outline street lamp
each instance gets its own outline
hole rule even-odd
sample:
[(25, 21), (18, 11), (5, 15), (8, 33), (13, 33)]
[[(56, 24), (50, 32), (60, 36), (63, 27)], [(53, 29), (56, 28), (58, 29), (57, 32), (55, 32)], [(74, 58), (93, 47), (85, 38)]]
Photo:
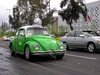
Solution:
[[(9, 11), (9, 14), (8, 19), (9, 19), (11, 9), (5, 9)], [(11, 30), (10, 23), (11, 22), (7, 22), (9, 23), (9, 31), (10, 31)], [(9, 36), (10, 36), (10, 32), (9, 32)], [(10, 20), (8, 20), (8, 21), (9, 21)]]

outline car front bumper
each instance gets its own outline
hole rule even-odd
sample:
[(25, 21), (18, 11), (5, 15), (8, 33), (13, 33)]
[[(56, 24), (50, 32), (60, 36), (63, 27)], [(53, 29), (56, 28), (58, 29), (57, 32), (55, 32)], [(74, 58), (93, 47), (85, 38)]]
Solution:
[(95, 43), (96, 49), (99, 50), (100, 50), (100, 43)]
[(51, 51), (47, 51), (37, 52), (33, 52), (30, 54), (35, 55), (57, 55), (66, 53), (66, 50), (49, 50)]

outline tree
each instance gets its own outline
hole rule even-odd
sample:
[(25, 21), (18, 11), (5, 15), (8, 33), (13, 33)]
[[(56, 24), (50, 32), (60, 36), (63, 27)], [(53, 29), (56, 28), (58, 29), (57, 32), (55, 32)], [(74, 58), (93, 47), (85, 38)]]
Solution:
[(61, 25), (59, 27), (59, 32), (65, 32), (65, 27)]
[(3, 35), (3, 34), (6, 30), (10, 29), (9, 28), (7, 23), (2, 21), (2, 26), (0, 28), (0, 32), (2, 32), (2, 37)]
[(96, 29), (96, 20), (93, 20), (92, 24), (92, 28), (91, 29), (95, 31)]
[(9, 22), (12, 26), (12, 28), (16, 29), (22, 26), (23, 25), (25, 24), (21, 21), (20, 12), (20, 11), (18, 7), (19, 6), (15, 6), (14, 8), (13, 6), (13, 16), (10, 15), (9, 18)]
[(63, 0), (62, 2), (61, 0), (60, 7), (62, 8), (66, 6), (67, 4), (67, 8), (66, 9), (62, 9), (59, 13), (59, 14), (62, 18), (62, 19), (66, 21), (67, 24), (68, 22), (68, 26), (69, 24), (72, 31), (73, 29), (73, 27), (72, 24), (74, 20), (76, 23), (79, 18), (81, 13), (82, 14), (86, 22), (87, 18), (87, 13), (85, 7), (86, 9), (85, 3), (84, 5), (83, 0)]
[(42, 25), (43, 27), (48, 25), (49, 23), (51, 25), (55, 22), (57, 21), (53, 19), (53, 13), (57, 10), (53, 9), (51, 11), (46, 13), (47, 14), (43, 14), (41, 15), (40, 13), (39, 18), (41, 19), (42, 23)]
[(2, 32), (2, 27), (0, 25), (0, 32)]
[(2, 27), (1, 28), (2, 32), (4, 32), (9, 29), (8, 24), (6, 22), (2, 22)]
[(26, 25), (31, 25), (36, 24), (35, 20), (38, 18), (41, 20), (42, 24), (42, 26), (47, 26), (48, 24), (48, 22), (49, 24), (52, 18), (52, 16), (54, 12), (54, 10), (52, 10), (48, 9), (48, 7), (50, 0), (18, 0), (17, 3), (18, 4), (14, 7), (13, 8), (13, 16), (10, 16), (9, 18), (10, 22), (13, 26), (13, 28), (17, 28), (23, 25), (28, 24)]

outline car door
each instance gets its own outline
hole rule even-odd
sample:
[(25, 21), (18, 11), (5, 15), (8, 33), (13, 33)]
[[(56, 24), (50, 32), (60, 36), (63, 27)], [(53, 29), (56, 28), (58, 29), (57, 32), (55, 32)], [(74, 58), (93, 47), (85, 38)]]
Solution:
[(66, 36), (66, 41), (69, 47), (74, 47), (75, 43), (74, 45), (74, 31), (70, 31)]
[(16, 50), (20, 52), (23, 52), (26, 39), (25, 34), (25, 30), (23, 29), (19, 29), (19, 30), (16, 40)]
[[(76, 48), (82, 48), (86, 46), (86, 38), (83, 34), (82, 31), (75, 31), (75, 35), (74, 42)], [(83, 35), (83, 37), (79, 36), (82, 35)]]

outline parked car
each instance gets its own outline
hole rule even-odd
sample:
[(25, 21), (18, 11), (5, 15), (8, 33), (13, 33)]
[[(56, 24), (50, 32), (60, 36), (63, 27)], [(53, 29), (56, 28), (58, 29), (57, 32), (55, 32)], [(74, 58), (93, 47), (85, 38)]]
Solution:
[(75, 30), (73, 31), (71, 31), (64, 36), (60, 38), (60, 42), (61, 41), (65, 44), (67, 49), (72, 48), (81, 48), (86, 49), (90, 52), (95, 52), (99, 49), (100, 51), (100, 36), (97, 32), (89, 30), (85, 31), (87, 30), (83, 31)]
[(2, 41), (9, 41), (11, 39), (9, 37), (5, 36), (3, 36), (2, 39)]
[(63, 43), (61, 41), (57, 41), (55, 38), (50, 36), (50, 34), (46, 28), (39, 26), (36, 25), (32, 26), (26, 26), (20, 27), (16, 33), (16, 38), (15, 36), (14, 40), (11, 41), (9, 46), (10, 48), (11, 55), (14, 55), (15, 53), (19, 53), (24, 55), (26, 59), (26, 60), (30, 60), (32, 55), (48, 56), (52, 56), (50, 57), (54, 56), (58, 59), (62, 59), (65, 53), (65, 49), (66, 50)]

